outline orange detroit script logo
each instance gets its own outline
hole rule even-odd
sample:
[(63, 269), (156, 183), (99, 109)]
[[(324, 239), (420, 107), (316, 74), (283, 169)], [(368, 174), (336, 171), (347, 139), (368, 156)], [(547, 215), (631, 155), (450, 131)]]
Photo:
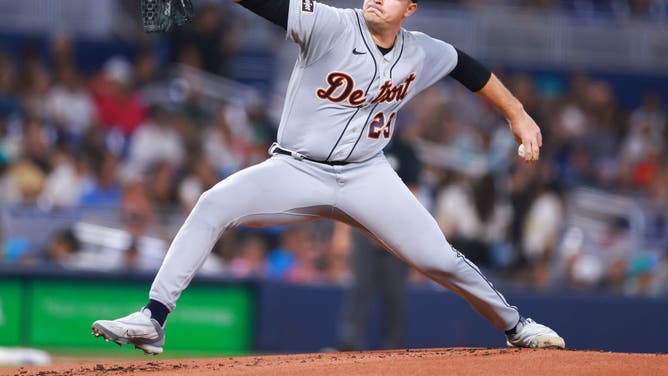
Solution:
[[(355, 107), (364, 104), (367, 100), (365, 92), (361, 89), (355, 88), (355, 83), (351, 75), (343, 72), (333, 72), (328, 74), (326, 81), (329, 87), (324, 88), (319, 88), (316, 92), (317, 97), (323, 100), (328, 100), (335, 103), (340, 103), (346, 101)], [(372, 103), (379, 103), (383, 102), (390, 103), (403, 100), (408, 95), (408, 90), (411, 84), (416, 78), (416, 74), (412, 73), (394, 87), (391, 80), (386, 80), (379, 90), (379, 94), (372, 100)]]

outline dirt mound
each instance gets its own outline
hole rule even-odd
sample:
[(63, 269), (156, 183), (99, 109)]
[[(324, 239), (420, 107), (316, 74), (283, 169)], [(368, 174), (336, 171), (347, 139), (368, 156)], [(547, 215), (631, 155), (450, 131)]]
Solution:
[(46, 367), (28, 367), (0, 369), (0, 375), (33, 376), (124, 375), (256, 375), (286, 376), (363, 375), (442, 375), (446, 374), (467, 375), (511, 375), (526, 374), (549, 375), (585, 375), (589, 376), (604, 375), (668, 375), (668, 354), (638, 354), (561, 350), (453, 348), (441, 349), (415, 349), (384, 351), (255, 356), (201, 359), (174, 359), (162, 360), (155, 358), (145, 361), (105, 363), (75, 363)]

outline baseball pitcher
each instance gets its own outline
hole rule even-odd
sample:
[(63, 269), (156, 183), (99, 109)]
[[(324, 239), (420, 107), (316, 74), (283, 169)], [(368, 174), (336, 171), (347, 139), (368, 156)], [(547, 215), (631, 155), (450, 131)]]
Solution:
[(421, 91), (448, 75), (488, 101), (504, 114), (518, 143), (524, 145), (526, 163), (538, 160), (542, 142), (540, 129), (518, 101), (493, 74), (471, 57), (449, 44), (419, 32), (404, 30), (401, 24), (418, 10), (417, 0), (363, 0), (362, 9), (339, 9), (311, 0), (236, 0), (239, 4), (285, 29), (287, 38), (301, 47), (290, 81), (276, 141), (269, 150), (270, 159), (230, 176), (202, 195), (174, 239), (150, 290), (149, 303), (139, 311), (117, 320), (99, 320), (92, 324), (93, 334), (120, 344), (131, 344), (147, 353), (157, 354), (163, 352), (165, 323), (168, 313), (175, 309), (177, 300), (194, 276), (223, 232), (237, 226), (263, 226), (303, 222), (323, 218), (339, 220), (357, 228), (384, 246), (386, 250), (466, 300), (474, 310), (505, 334), (508, 346), (542, 348), (565, 348), (565, 342), (555, 331), (521, 315), (470, 261), (448, 243), (432, 216), (417, 200), (391, 167), (382, 152), (394, 133), (397, 114), (401, 107)]

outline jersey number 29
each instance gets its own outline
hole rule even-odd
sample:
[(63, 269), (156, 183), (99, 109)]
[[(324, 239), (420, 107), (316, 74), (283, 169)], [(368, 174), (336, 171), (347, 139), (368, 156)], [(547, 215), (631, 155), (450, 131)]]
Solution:
[(396, 115), (396, 112), (392, 112), (386, 122), (386, 118), (384, 112), (380, 112), (374, 117), (369, 126), (368, 137), (372, 139), (379, 139), (381, 136), (386, 139), (389, 139), (391, 135), (391, 126), (394, 119)]

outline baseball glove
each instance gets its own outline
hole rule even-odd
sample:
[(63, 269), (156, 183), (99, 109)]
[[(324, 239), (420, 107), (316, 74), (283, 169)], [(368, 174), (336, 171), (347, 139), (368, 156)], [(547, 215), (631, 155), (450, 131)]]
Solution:
[(165, 32), (170, 30), (175, 26), (180, 26), (191, 21), (193, 17), (194, 12), (192, 4), (190, 0), (141, 0), (140, 7), (144, 30), (148, 33), (157, 32)]

